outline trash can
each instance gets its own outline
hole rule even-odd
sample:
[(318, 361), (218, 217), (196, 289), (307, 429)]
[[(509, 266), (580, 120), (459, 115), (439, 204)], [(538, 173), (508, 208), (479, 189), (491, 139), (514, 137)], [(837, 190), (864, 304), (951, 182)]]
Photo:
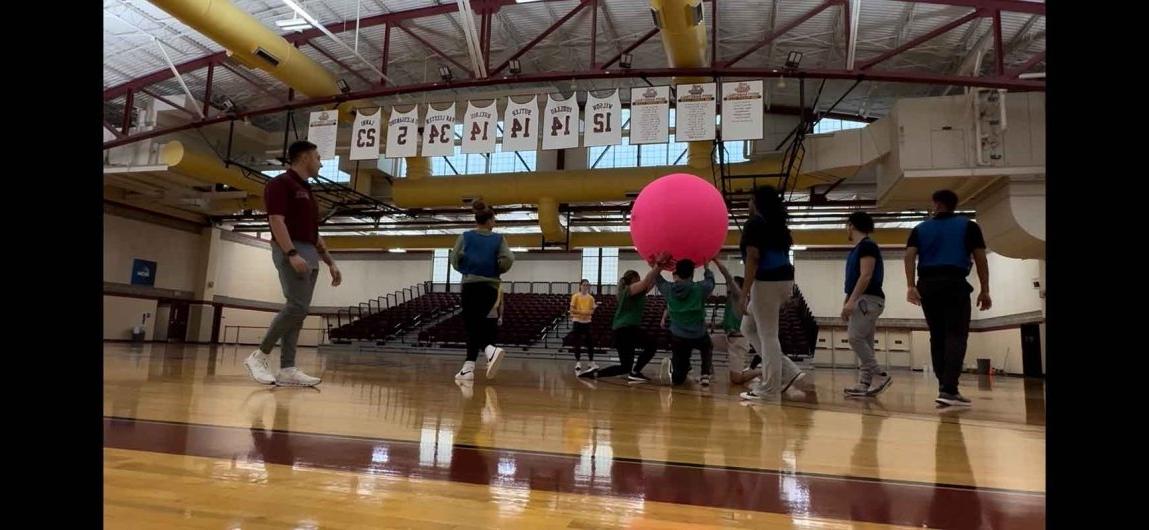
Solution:
[(976, 374), (987, 375), (991, 373), (991, 364), (990, 359), (986, 358), (977, 358), (977, 367)]
[(144, 342), (145, 338), (145, 332), (143, 326), (134, 326), (131, 330), (131, 338), (132, 342), (140, 343)]

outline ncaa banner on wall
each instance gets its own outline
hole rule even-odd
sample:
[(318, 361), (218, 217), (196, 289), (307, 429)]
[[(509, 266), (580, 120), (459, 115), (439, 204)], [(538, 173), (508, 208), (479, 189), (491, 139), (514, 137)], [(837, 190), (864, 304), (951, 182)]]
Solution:
[(307, 140), (316, 145), (321, 159), (331, 159), (335, 157), (336, 137), (338, 126), (338, 111), (333, 110), (314, 112), (310, 113)]
[(714, 139), (716, 135), (715, 119), (716, 115), (716, 83), (702, 83), (700, 84), (687, 84), (677, 85), (676, 116), (675, 129), (676, 141), (680, 142), (693, 141), (709, 141)]
[(723, 140), (754, 140), (764, 138), (763, 119), (764, 100), (763, 93), (763, 80), (751, 81), (728, 82), (722, 84), (722, 113), (721, 125)]
[(630, 94), (630, 144), (668, 143), (670, 86), (659, 86), (656, 87), (632, 88)]

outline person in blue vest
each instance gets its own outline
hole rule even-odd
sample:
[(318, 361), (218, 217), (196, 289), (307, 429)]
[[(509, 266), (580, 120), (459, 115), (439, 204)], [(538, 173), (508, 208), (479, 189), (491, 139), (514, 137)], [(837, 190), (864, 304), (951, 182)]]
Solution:
[(944, 406), (969, 406), (971, 401), (959, 393), (958, 380), (963, 369), (971, 318), (971, 294), (974, 288), (965, 280), (976, 263), (980, 287), (977, 303), (980, 310), (988, 310), (992, 304), (989, 285), (989, 274), (984, 237), (979, 226), (968, 218), (954, 214), (959, 197), (951, 190), (939, 190), (932, 195), (934, 212), (933, 217), (915, 226), (908, 240), (904, 261), (908, 290), (907, 299), (910, 303), (921, 306), (929, 328), (932, 363), (939, 385), (939, 394), (935, 401)]
[(505, 352), (494, 345), (498, 327), (497, 319), (489, 319), (488, 315), (499, 301), (500, 275), (509, 271), (515, 260), (504, 237), (494, 232), (495, 212), (482, 201), (476, 200), (472, 205), (475, 212), (476, 228), (459, 235), (450, 258), (452, 267), (462, 274), (462, 311), (467, 338), (466, 345), (466, 359), (463, 366), (454, 378), (460, 381), (472, 381), (476, 360), (480, 351), (484, 352), (487, 361), (486, 376), (494, 379)]
[(874, 219), (866, 212), (856, 211), (849, 216), (847, 222), (848, 239), (856, 244), (847, 257), (845, 272), (845, 290), (846, 298), (840, 315), (847, 323), (849, 342), (859, 361), (859, 377), (856, 385), (845, 388), (845, 395), (853, 397), (865, 397), (877, 395), (891, 384), (892, 378), (879, 367), (874, 349), (875, 334), (878, 320), (884, 309), (885, 297), (883, 289), (884, 269), (880, 248), (869, 236), (874, 230)]

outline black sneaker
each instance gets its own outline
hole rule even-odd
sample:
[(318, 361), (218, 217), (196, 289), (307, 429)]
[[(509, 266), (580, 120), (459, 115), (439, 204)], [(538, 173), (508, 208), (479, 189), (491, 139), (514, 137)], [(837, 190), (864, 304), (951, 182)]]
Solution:
[(950, 406), (965, 406), (967, 407), (972, 405), (971, 401), (963, 396), (959, 393), (944, 393), (939, 393), (939, 394), (935, 401), (940, 404)]
[(650, 378), (646, 376), (640, 372), (632, 372), (627, 376), (628, 382), (633, 383), (642, 383), (651, 382)]

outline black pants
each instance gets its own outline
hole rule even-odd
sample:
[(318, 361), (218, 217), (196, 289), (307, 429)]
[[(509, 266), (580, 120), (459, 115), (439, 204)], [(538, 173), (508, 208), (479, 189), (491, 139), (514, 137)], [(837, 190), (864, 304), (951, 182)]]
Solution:
[(591, 323), (573, 322), (571, 331), (573, 346), (573, 351), (577, 362), (581, 360), (581, 348), (584, 344), (588, 353), (588, 359), (593, 362), (594, 360), (594, 344)]
[[(640, 372), (654, 356), (658, 346), (645, 332), (640, 326), (628, 326), (614, 330), (613, 334), (616, 347), (619, 353), (620, 364), (606, 367), (598, 370), (597, 377), (608, 377), (628, 374), (632, 372)], [(643, 351), (635, 364), (634, 357), (635, 351), (638, 347), (642, 347)]]
[(475, 361), (480, 351), (495, 343), (497, 332), (497, 319), (491, 319), (487, 317), (497, 300), (498, 292), (494, 286), (485, 282), (475, 282), (462, 284), (462, 311), (467, 339), (466, 347), (467, 349), (466, 360)]
[(671, 337), (672, 359), (672, 383), (676, 386), (686, 381), (687, 374), (691, 367), (691, 354), (694, 349), (699, 350), (702, 360), (702, 375), (711, 375), (713, 371), (712, 358), (713, 346), (709, 334), (699, 338), (683, 338), (675, 336)]
[(931, 353), (933, 368), (939, 383), (939, 391), (945, 393), (957, 393), (959, 377), (963, 369), (971, 318), (971, 308), (970, 295), (972, 288), (963, 278), (942, 277), (938, 278), (920, 278), (917, 287), (921, 296), (921, 304), (929, 328)]

